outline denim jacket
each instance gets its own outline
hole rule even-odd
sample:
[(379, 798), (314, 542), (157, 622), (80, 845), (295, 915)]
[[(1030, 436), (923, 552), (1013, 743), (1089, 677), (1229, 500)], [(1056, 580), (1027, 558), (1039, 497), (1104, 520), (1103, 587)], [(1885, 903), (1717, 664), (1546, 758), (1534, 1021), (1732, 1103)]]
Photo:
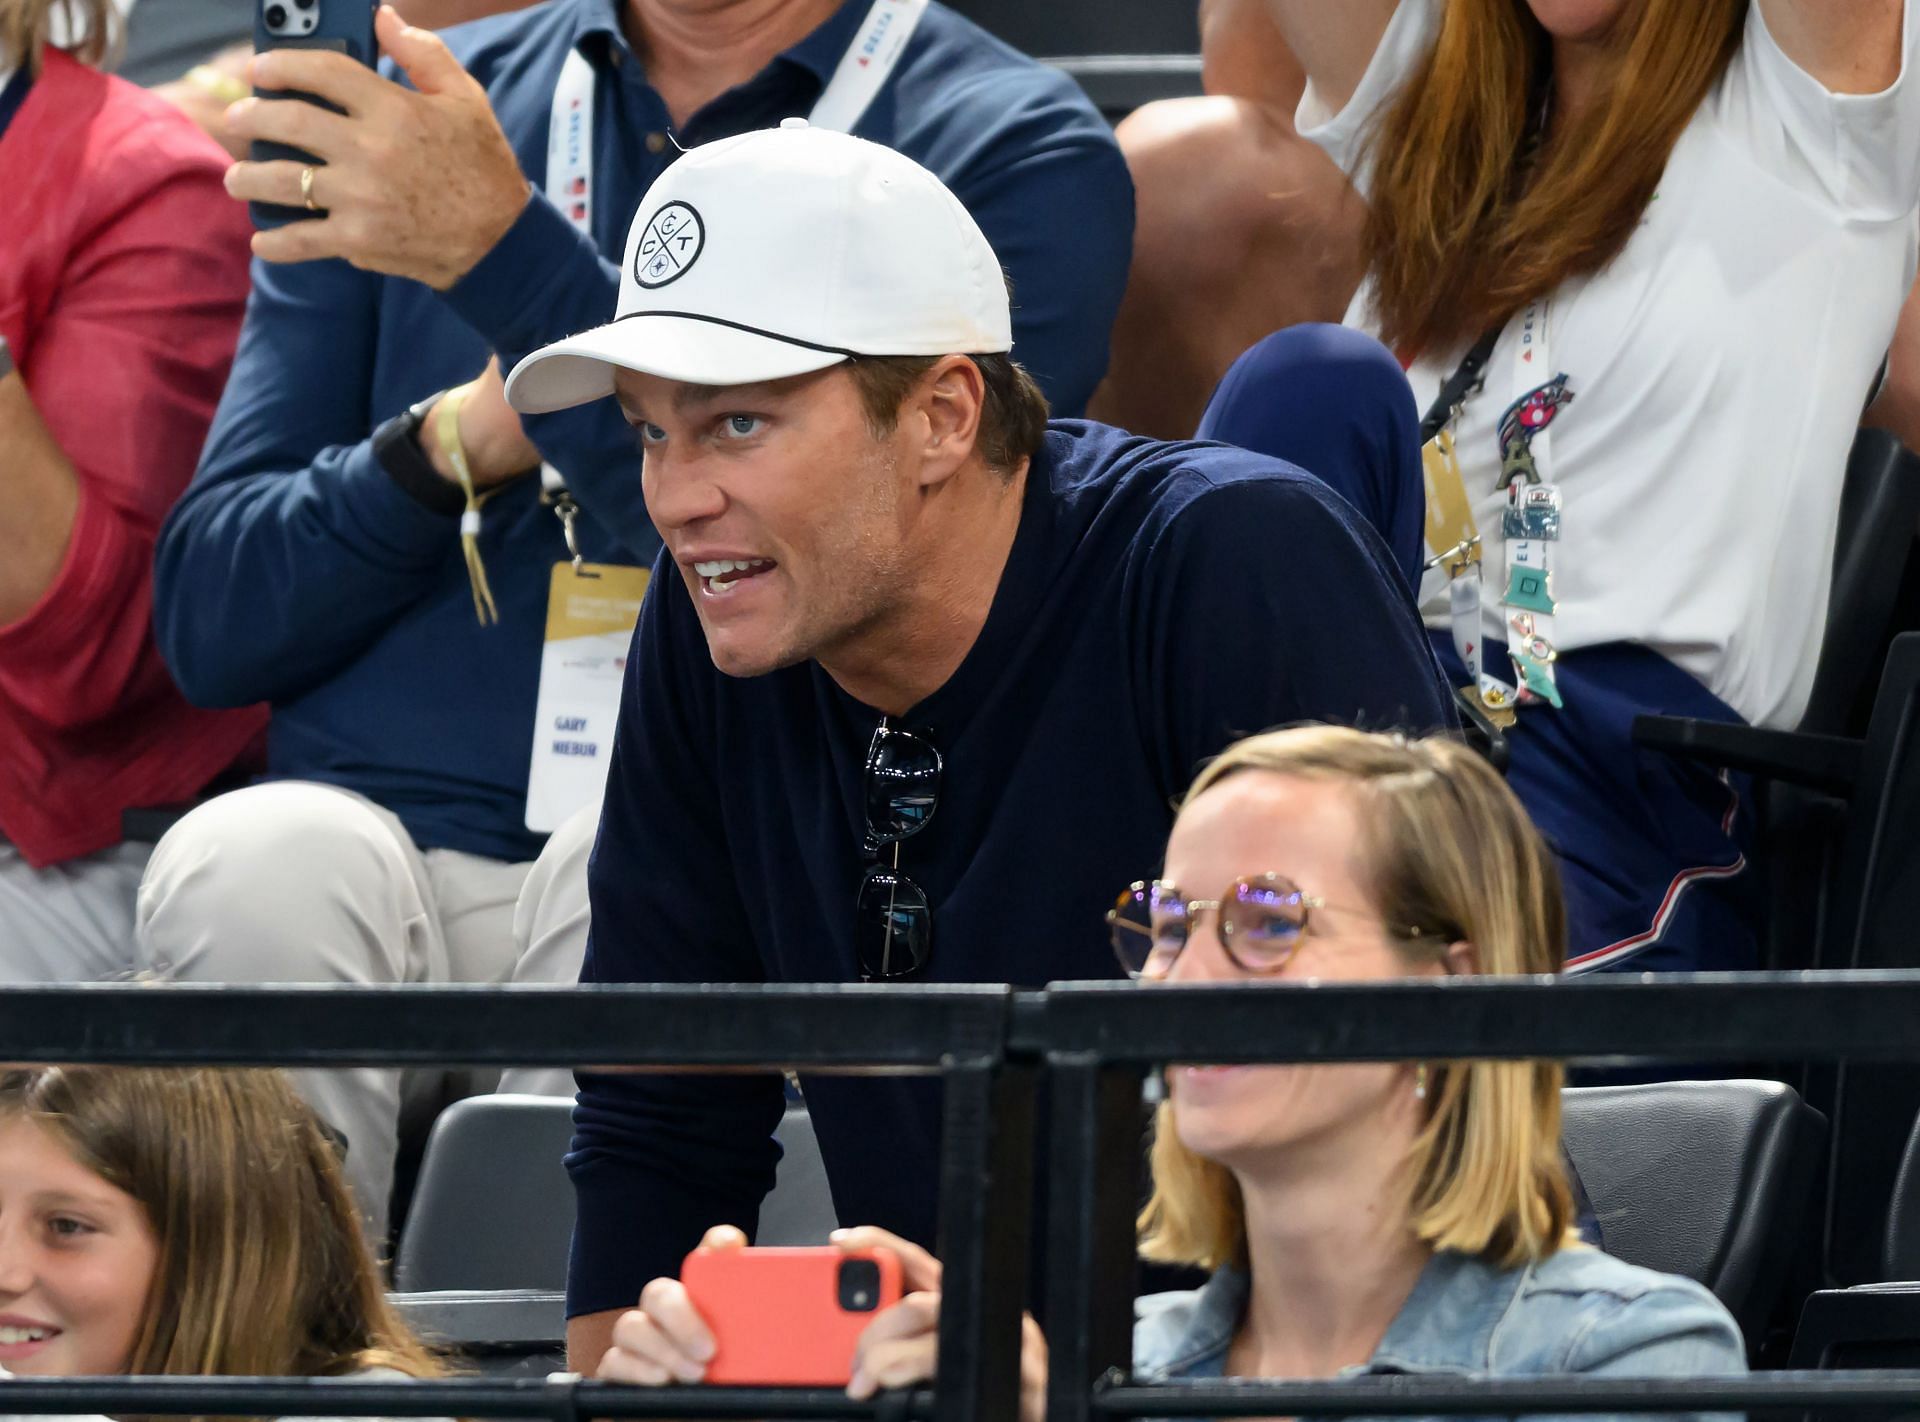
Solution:
[[(1471, 1256), (1442, 1251), (1428, 1263), (1369, 1363), (1343, 1370), (1341, 1376), (1369, 1374), (1441, 1374), (1507, 1377), (1572, 1374), (1625, 1377), (1682, 1377), (1746, 1372), (1745, 1349), (1736, 1323), (1709, 1291), (1693, 1281), (1631, 1265), (1591, 1248), (1573, 1247), (1521, 1269), (1501, 1270)], [(1199, 1290), (1158, 1294), (1139, 1300), (1134, 1338), (1134, 1379), (1142, 1384), (1221, 1378), (1231, 1340), (1244, 1312), (1248, 1285), (1244, 1271), (1221, 1269)], [(1646, 1422), (1645, 1415), (1617, 1422)]]

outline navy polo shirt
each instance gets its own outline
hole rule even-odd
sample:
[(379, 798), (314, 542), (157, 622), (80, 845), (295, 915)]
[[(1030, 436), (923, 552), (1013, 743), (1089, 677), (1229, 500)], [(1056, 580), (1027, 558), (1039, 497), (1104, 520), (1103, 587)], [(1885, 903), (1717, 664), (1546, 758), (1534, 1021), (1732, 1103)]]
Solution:
[[(477, 626), (454, 516), (427, 509), (396, 486), (372, 455), (371, 431), (412, 403), (476, 375), (493, 352), (507, 369), (528, 352), (612, 317), (627, 228), (645, 190), (677, 155), (664, 106), (621, 33), (617, 0), (554, 0), (448, 32), (448, 44), (482, 84), (535, 189), (544, 183), (551, 99), (565, 54), (576, 46), (596, 68), (593, 233), (583, 235), (538, 191), (499, 245), (447, 294), (332, 262), (254, 267), (254, 286), (232, 374), (192, 485), (163, 528), (156, 555), (155, 619), (160, 649), (191, 701), (216, 707), (271, 701), (270, 774), (344, 785), (395, 811), (418, 843), (509, 859), (531, 858), (542, 842), (522, 826), (550, 567), (566, 555), (560, 527), (531, 477), (508, 486), (487, 505), (481, 547), (502, 622)], [(1068, 78), (1025, 58), (935, 2), (855, 132), (903, 152), (937, 173), (976, 217), (1016, 285), (1014, 348), (1061, 410), (1077, 411), (1099, 379), (1131, 249), (1132, 189), (1105, 122)], [(584, 555), (596, 561), (649, 561), (660, 544), (645, 515), (633, 438), (610, 400), (525, 421), (528, 436), (566, 477), (584, 511), (578, 525)], [(865, 15), (869, 0), (850, 0), (811, 35), (693, 116), (675, 137), (687, 148), (810, 110)]]
[[(1203, 762), (1245, 734), (1306, 719), (1421, 731), (1453, 724), (1450, 699), (1406, 590), (1379, 535), (1323, 483), (1288, 463), (1219, 444), (1149, 442), (1093, 423), (1055, 423), (1028, 474), (1021, 521), (982, 632), (950, 680), (895, 723), (926, 735), (945, 757), (933, 821), (901, 845), (901, 868), (927, 891), (935, 924), (927, 981), (1026, 984), (1118, 976), (1102, 915), (1123, 888), (1158, 869), (1177, 800)], [(591, 877), (592, 933), (583, 982), (841, 982), (857, 980), (853, 902), (864, 870), (862, 760), (879, 718), (811, 662), (752, 679), (717, 672), (680, 573), (663, 555), (635, 637)], [(582, 1076), (570, 1168), (579, 1202), (569, 1282), (570, 1314), (631, 1306), (650, 1277), (672, 1273), (708, 1226), (729, 1221), (751, 1230), (779, 1156), (771, 1135), (783, 1108), (779, 1077)], [(803, 1083), (839, 1218), (933, 1243), (938, 1175), (938, 1084), (924, 1079), (820, 1076)]]

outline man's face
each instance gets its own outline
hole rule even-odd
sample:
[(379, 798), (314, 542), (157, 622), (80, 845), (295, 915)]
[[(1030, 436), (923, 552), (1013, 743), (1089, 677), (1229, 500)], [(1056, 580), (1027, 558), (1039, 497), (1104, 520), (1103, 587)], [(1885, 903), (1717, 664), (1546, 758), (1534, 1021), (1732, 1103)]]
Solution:
[(754, 386), (698, 386), (622, 370), (615, 379), (620, 406), (639, 436), (646, 507), (693, 599), (716, 667), (731, 676), (757, 676), (809, 659), (830, 661), (836, 652), (884, 630), (887, 614), (899, 606), (912, 573), (907, 544), (913, 495), (908, 423), (877, 440), (867, 424), (858, 392), (844, 366), (818, 373)]

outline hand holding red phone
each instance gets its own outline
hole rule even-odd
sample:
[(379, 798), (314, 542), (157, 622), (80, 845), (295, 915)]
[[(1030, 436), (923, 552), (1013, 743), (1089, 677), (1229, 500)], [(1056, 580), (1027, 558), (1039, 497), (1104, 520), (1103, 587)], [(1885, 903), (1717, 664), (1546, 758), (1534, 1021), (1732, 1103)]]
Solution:
[[(861, 1336), (855, 1353), (853, 1375), (846, 1390), (851, 1398), (863, 1401), (882, 1389), (894, 1389), (932, 1381), (937, 1367), (941, 1264), (920, 1246), (874, 1226), (837, 1230), (830, 1238), (844, 1252), (892, 1251), (901, 1261), (906, 1297), (874, 1318)], [(1048, 1368), (1047, 1344), (1031, 1314), (1022, 1314), (1020, 1422), (1041, 1422), (1045, 1414)]]
[[(886, 1265), (875, 1298), (841, 1297), (840, 1320), (823, 1281), (805, 1315), (796, 1312), (791, 1281), (807, 1277), (829, 1280), (834, 1259), (824, 1251), (746, 1251), (744, 1234), (729, 1225), (710, 1230), (686, 1270), (691, 1283), (657, 1278), (642, 1291), (639, 1308), (620, 1316), (597, 1377), (648, 1386), (702, 1381), (777, 1384), (845, 1378), (849, 1396), (860, 1401), (880, 1390), (929, 1381), (936, 1371), (941, 1264), (920, 1246), (872, 1226), (834, 1232), (834, 1252), (846, 1260), (875, 1259)], [(1036, 1324), (1023, 1318), (1021, 1422), (1041, 1422), (1046, 1390), (1046, 1344)], [(766, 1317), (769, 1297), (751, 1286), (756, 1275), (778, 1295), (779, 1324), (763, 1323), (757, 1335), (743, 1333), (744, 1320)], [(816, 1255), (772, 1270), (750, 1269), (750, 1254)], [(882, 1302), (843, 1354), (846, 1321)], [(849, 1287), (842, 1272), (838, 1292), (845, 1296)]]
[[(763, 1386), (849, 1386), (856, 1350), (870, 1324), (902, 1296), (904, 1268), (896, 1246), (914, 1248), (876, 1230), (883, 1247), (748, 1248), (739, 1229), (722, 1225), (711, 1230), (684, 1263), (680, 1280), (655, 1279), (641, 1292), (640, 1308), (621, 1315), (597, 1375), (604, 1379), (651, 1385), (700, 1382)], [(938, 1280), (938, 1264), (917, 1250), (918, 1278)]]

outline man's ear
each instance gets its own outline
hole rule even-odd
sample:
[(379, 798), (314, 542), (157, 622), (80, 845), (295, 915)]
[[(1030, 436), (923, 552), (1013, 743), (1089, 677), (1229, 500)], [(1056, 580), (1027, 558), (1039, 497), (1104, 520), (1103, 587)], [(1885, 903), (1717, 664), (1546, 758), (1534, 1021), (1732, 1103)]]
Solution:
[(1448, 975), (1475, 975), (1481, 971), (1480, 956), (1476, 945), (1466, 940), (1457, 940), (1447, 945), (1444, 954), (1444, 963)]
[(944, 482), (967, 463), (976, 450), (985, 395), (984, 379), (977, 365), (963, 354), (943, 357), (923, 376), (910, 400), (922, 417), (910, 427), (922, 435), (920, 481), (924, 486)]

